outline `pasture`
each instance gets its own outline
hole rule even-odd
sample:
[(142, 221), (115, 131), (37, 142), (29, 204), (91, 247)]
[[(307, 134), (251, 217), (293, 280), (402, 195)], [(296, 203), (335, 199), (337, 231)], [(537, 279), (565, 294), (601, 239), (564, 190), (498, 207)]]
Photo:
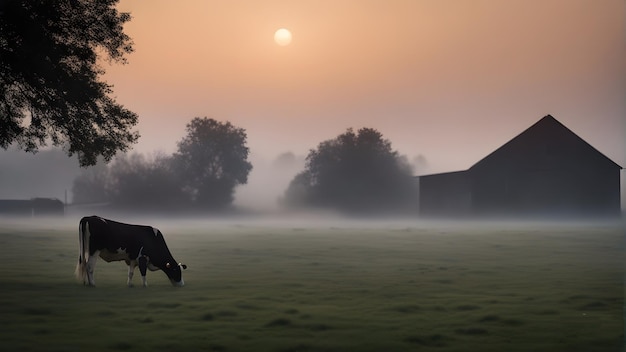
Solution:
[(624, 347), (624, 225), (610, 224), (433, 224), (417, 222), (401, 224), (325, 224), (322, 220), (315, 226), (194, 222), (184, 227), (161, 219), (148, 222), (162, 230), (174, 258), (190, 266), (184, 273), (185, 288), (173, 288), (162, 272), (148, 272), (148, 288), (142, 288), (137, 270), (134, 288), (126, 288), (126, 265), (122, 262), (106, 263), (99, 259), (95, 273), (97, 288), (83, 287), (73, 276), (78, 253), (77, 218), (49, 224), (33, 224), (0, 220), (0, 324), (0, 349), (4, 351), (417, 351), (622, 351)]

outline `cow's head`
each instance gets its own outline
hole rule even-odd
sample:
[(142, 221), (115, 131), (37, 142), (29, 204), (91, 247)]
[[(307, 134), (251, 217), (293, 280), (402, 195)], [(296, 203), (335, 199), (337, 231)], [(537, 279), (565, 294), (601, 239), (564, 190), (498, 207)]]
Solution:
[(182, 277), (182, 271), (188, 267), (184, 264), (178, 263), (172, 260), (167, 262), (161, 269), (165, 272), (168, 277), (173, 285), (180, 287), (184, 286), (184, 281)]

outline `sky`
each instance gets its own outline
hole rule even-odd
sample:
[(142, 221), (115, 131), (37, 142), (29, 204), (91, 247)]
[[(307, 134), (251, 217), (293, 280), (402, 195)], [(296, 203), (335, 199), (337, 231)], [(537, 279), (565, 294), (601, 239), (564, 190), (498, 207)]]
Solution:
[[(113, 86), (115, 99), (139, 115), (140, 140), (135, 151), (172, 153), (185, 133), (185, 125), (194, 117), (207, 117), (230, 122), (246, 130), (254, 166), (249, 183), (260, 182), (260, 174), (282, 153), (291, 152), (301, 159), (321, 142), (335, 137), (349, 128), (374, 127), (392, 142), (392, 147), (412, 161), (421, 156), (416, 175), (466, 169), (549, 113), (620, 166), (626, 166), (626, 3), (622, 0), (354, 0), (217, 1), (203, 0), (121, 0), (117, 8), (133, 16), (123, 29), (133, 39), (135, 52), (127, 56), (128, 65), (106, 65), (104, 80)], [(293, 38), (288, 46), (279, 46), (274, 41), (274, 32), (282, 27), (291, 31)], [(287, 183), (293, 170), (282, 176)]]

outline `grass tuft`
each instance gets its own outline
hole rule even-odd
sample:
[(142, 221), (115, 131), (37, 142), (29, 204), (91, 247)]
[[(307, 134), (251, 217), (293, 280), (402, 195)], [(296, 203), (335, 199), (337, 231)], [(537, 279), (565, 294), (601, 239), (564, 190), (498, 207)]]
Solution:
[(541, 310), (535, 313), (538, 315), (555, 315), (559, 314), (559, 311), (552, 309), (543, 309), (545, 310)]
[(435, 306), (432, 309), (437, 312), (446, 312), (447, 310), (447, 308), (443, 306), (439, 305)]
[(110, 345), (110, 348), (115, 350), (119, 350), (123, 351), (130, 350), (133, 348), (133, 345), (127, 342), (117, 342), (117, 343)]
[(420, 310), (420, 307), (417, 305), (411, 304), (407, 304), (409, 305), (400, 305), (392, 307), (391, 310), (394, 311), (402, 313), (414, 313)]
[(486, 329), (477, 327), (471, 327), (469, 328), (460, 328), (455, 330), (456, 334), (469, 335), (485, 335), (489, 333)]
[(29, 315), (43, 316), (47, 315), (51, 315), (53, 314), (51, 310), (46, 308), (34, 307), (29, 307), (24, 309), (24, 314)]
[(524, 324), (524, 321), (519, 319), (509, 318), (511, 319), (506, 319), (502, 320), (502, 323), (507, 326), (520, 326)]
[(228, 350), (227, 347), (219, 344), (209, 344), (209, 346), (208, 346), (210, 351), (224, 351)]
[(598, 310), (605, 309), (607, 306), (607, 304), (603, 302), (599, 301), (595, 301), (586, 304), (580, 307), (581, 310)]
[(329, 325), (322, 323), (318, 323), (314, 324), (308, 325), (308, 328), (313, 331), (325, 331), (333, 329), (333, 327)]
[(278, 352), (304, 352), (311, 351), (312, 349), (312, 347), (310, 345), (306, 344), (298, 344), (293, 346), (278, 350), (280, 351)]
[(175, 303), (169, 302), (151, 302), (146, 305), (150, 308), (161, 308), (172, 309), (181, 306), (181, 304), (179, 303), (173, 302)]
[(244, 302), (240, 302), (235, 305), (235, 307), (240, 309), (247, 310), (258, 310), (261, 308), (255, 305)]
[(272, 327), (289, 326), (292, 324), (290, 320), (285, 318), (278, 318), (271, 321), (264, 326), (268, 327)]
[(238, 313), (234, 311), (228, 310), (221, 310), (217, 312), (216, 311), (216, 316), (221, 317), (233, 317), (238, 316)]
[(480, 321), (478, 322), (492, 322), (499, 321), (500, 319), (500, 317), (496, 315), (490, 314), (492, 315), (487, 315), (478, 320)]
[(117, 314), (113, 311), (109, 310), (104, 310), (96, 312), (96, 315), (100, 317), (111, 317), (116, 315)]
[(443, 335), (439, 334), (433, 334), (428, 336), (409, 336), (405, 341), (409, 343), (429, 347), (442, 347), (447, 345), (446, 341), (451, 339)]

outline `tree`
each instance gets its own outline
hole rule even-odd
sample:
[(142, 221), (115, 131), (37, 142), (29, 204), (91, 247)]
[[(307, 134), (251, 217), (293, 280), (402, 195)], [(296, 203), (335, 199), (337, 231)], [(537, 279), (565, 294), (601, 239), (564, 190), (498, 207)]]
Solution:
[(182, 185), (196, 205), (205, 208), (222, 208), (232, 203), (234, 188), (238, 185), (247, 183), (247, 177), (252, 168), (251, 163), (247, 161), (249, 150), (246, 146), (247, 136), (244, 129), (238, 128), (228, 122), (222, 123), (212, 119), (195, 117), (186, 127), (187, 134), (178, 144), (178, 151), (173, 155), (174, 163)]
[(110, 200), (116, 207), (131, 208), (136, 211), (169, 210), (177, 209), (187, 205), (187, 198), (178, 182), (177, 176), (172, 167), (171, 157), (157, 154), (150, 160), (139, 154), (134, 154), (116, 157), (115, 161), (110, 165), (109, 178), (107, 186)]
[(93, 166), (87, 167), (82, 169), (80, 174), (73, 180), (72, 190), (73, 198), (72, 202), (76, 204), (95, 203), (110, 202), (110, 191), (108, 187), (110, 182), (110, 171), (108, 166), (104, 163), (100, 162)]
[(74, 179), (73, 187), (74, 203), (94, 203), (103, 202), (110, 203), (115, 209), (132, 209), (136, 211), (157, 211), (186, 210), (190, 203), (188, 198), (178, 183), (178, 178), (172, 166), (172, 157), (157, 153), (147, 157), (138, 153), (118, 155), (110, 164), (99, 163), (94, 166), (83, 169), (82, 173)]
[(394, 212), (409, 209), (415, 201), (416, 193), (411, 169), (406, 160), (391, 148), (391, 143), (382, 137), (381, 133), (371, 128), (362, 128), (355, 134), (351, 128), (334, 139), (321, 142), (316, 150), (311, 150), (306, 159), (305, 170), (294, 178), (285, 193), (285, 203), (291, 206), (312, 206), (332, 208), (351, 213)]
[(124, 55), (133, 52), (131, 39), (123, 32), (123, 24), (130, 20), (129, 13), (118, 13), (115, 7), (118, 0), (2, 0), (0, 4), (0, 147), (6, 149), (15, 142), (24, 151), (34, 152), (51, 142), (54, 146), (63, 146), (69, 156), (77, 154), (81, 166), (95, 165), (99, 155), (108, 161), (119, 151), (126, 151), (139, 137), (138, 133), (130, 131), (137, 123), (137, 115), (118, 104), (109, 96), (112, 92), (112, 86), (98, 79), (105, 71), (98, 63), (98, 54), (102, 53), (109, 62), (126, 63)]

